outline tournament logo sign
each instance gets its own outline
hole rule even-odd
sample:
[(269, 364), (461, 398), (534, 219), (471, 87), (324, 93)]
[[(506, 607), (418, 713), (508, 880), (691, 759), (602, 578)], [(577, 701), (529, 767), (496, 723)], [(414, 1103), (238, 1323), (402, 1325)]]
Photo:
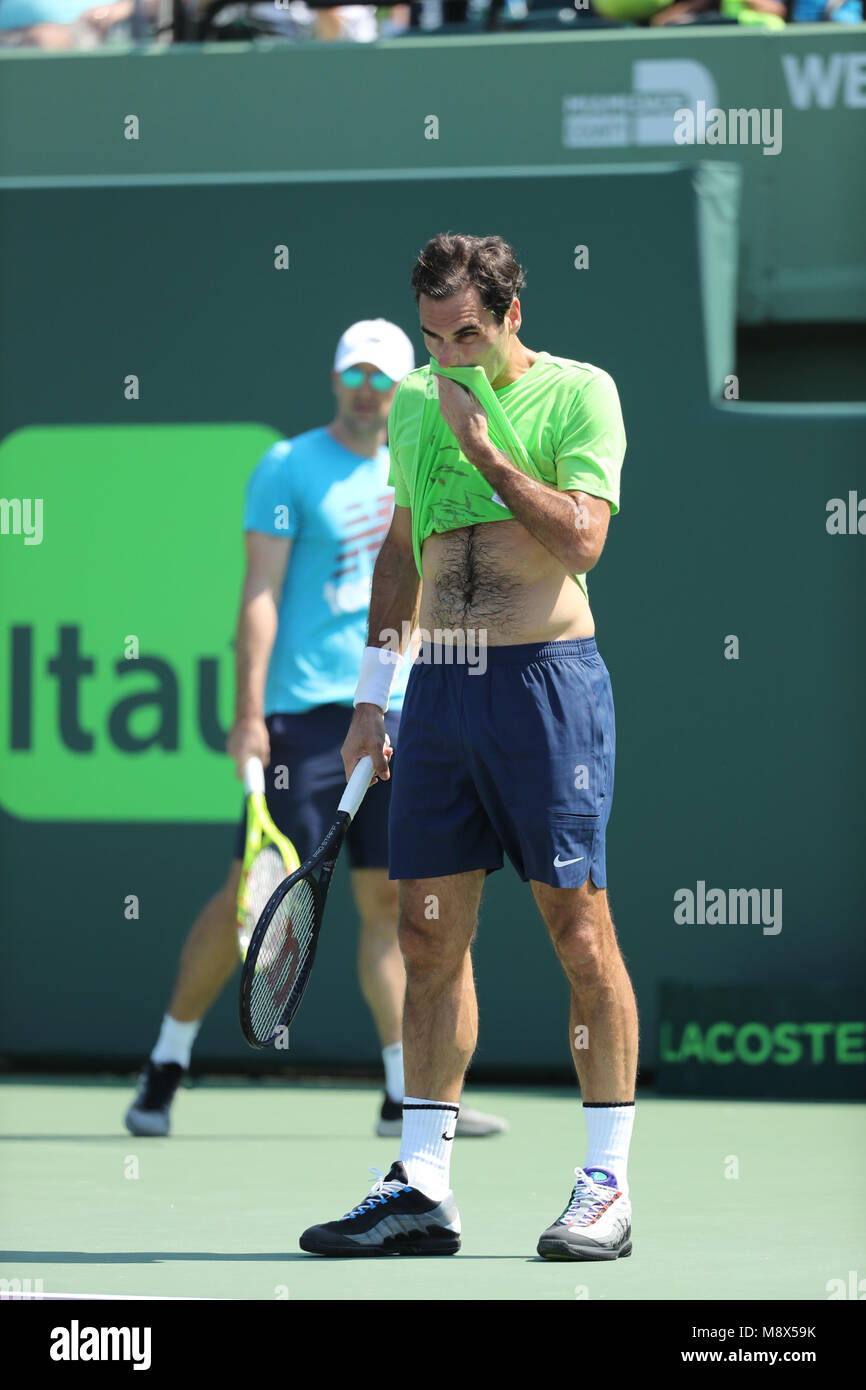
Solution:
[(242, 514), (245, 483), (255, 464), (280, 435), (261, 424), (32, 427), (15, 432), (0, 444), (0, 587), (4, 596), (0, 634), (0, 806), (22, 819), (62, 821), (222, 821), (235, 819), (240, 795), (224, 746), (234, 704), (234, 635), (243, 569)]

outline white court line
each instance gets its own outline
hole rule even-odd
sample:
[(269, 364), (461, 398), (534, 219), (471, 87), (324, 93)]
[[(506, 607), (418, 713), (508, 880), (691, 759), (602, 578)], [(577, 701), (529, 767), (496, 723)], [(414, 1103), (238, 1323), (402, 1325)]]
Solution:
[(12, 1291), (2, 1294), (1, 1303), (9, 1300), (32, 1301), (80, 1300), (99, 1301), (220, 1301), (207, 1298), (197, 1298), (193, 1296), (106, 1294), (48, 1292), (39, 1293)]

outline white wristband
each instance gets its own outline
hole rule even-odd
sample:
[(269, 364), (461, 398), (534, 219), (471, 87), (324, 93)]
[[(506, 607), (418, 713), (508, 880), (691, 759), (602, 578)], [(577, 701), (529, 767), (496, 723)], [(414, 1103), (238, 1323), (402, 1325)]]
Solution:
[(388, 705), (392, 686), (403, 656), (389, 647), (380, 648), (367, 646), (364, 651), (359, 678), (353, 702), (355, 706), (364, 703), (374, 704), (386, 712)]

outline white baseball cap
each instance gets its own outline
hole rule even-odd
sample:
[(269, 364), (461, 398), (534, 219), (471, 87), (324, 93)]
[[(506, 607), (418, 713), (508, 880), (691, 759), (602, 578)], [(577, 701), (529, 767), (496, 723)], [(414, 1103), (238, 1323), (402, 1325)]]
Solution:
[(382, 318), (359, 321), (350, 326), (342, 336), (337, 346), (334, 362), (334, 370), (338, 372), (362, 362), (369, 362), (396, 382), (400, 380), (415, 367), (414, 351), (411, 341), (398, 326)]

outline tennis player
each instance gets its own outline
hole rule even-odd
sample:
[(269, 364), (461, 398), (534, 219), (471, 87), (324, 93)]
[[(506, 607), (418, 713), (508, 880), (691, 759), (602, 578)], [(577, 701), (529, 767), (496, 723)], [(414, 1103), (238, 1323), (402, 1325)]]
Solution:
[[(388, 482), (387, 417), (398, 383), (415, 365), (411, 342), (398, 326), (381, 319), (354, 323), (339, 340), (331, 374), (337, 412), (330, 424), (274, 444), (260, 461), (247, 486), (244, 520), (246, 565), (236, 640), (237, 667), (236, 718), (227, 743), (240, 777), (248, 757), (257, 756), (266, 768), (266, 799), (273, 822), (293, 842), (302, 862), (314, 852), (330, 825), (345, 784), (340, 748), (348, 728), (359, 662), (363, 653), (373, 564), (393, 513), (393, 492)], [(245, 811), (239, 827), (235, 854), (223, 889), (203, 908), (186, 939), (170, 1004), (124, 1123), (134, 1135), (168, 1135), (171, 1102), (189, 1063), (192, 1046), (205, 1014), (238, 966), (237, 900), (245, 838)], [(386, 784), (364, 802), (348, 834), (352, 890), (361, 922), (358, 957), (360, 985), (379, 1035), (385, 1070), (385, 1094), (375, 1130), (382, 1136), (400, 1135), (403, 1086), (401, 1027), (405, 974), (397, 939), (397, 890), (387, 877), (390, 786)], [(457, 1134), (482, 1136), (506, 1129), (500, 1118), (470, 1111)], [(385, 728), (395, 749), (405, 680), (398, 676)]]
[[(619, 510), (619, 476), (626, 444), (618, 395), (610, 376), (593, 366), (528, 348), (519, 340), (523, 271), (505, 240), (448, 234), (428, 241), (410, 277), (426, 345), (440, 368), (480, 366), (517, 439), (511, 453), (524, 453), (534, 477), (490, 438), (503, 432), (468, 389), (423, 367), (407, 374), (396, 393), (388, 426), (395, 513), (374, 570), (368, 634), (350, 731), (343, 748), (346, 776), (367, 753), (379, 778), (389, 778), (384, 749), (390, 682), (396, 679), (395, 634), (412, 618), (423, 573), (420, 625), (427, 635), (408, 682), (391, 798), (390, 872), (400, 883), (399, 939), (408, 975), (404, 1021), (406, 1088), (400, 1159), (348, 1215), (305, 1230), (300, 1247), (319, 1255), (450, 1254), (459, 1250), (461, 1225), (448, 1175), (464, 1074), (476, 1042), (477, 1012), (470, 951), (485, 876), (509, 858), (532, 892), (571, 990), (570, 1035), (586, 1120), (587, 1148), (565, 1209), (540, 1236), (537, 1252), (552, 1259), (608, 1260), (631, 1254), (631, 1217), (626, 1166), (634, 1114), (638, 1020), (633, 991), (619, 951), (606, 893), (605, 835), (613, 788), (615, 737), (610, 677), (597, 648), (585, 577), (601, 556), (611, 515)], [(459, 659), (477, 648), (479, 633), (486, 636), (486, 663)], [(529, 1020), (542, 1001), (525, 1001)]]

